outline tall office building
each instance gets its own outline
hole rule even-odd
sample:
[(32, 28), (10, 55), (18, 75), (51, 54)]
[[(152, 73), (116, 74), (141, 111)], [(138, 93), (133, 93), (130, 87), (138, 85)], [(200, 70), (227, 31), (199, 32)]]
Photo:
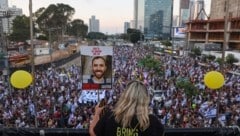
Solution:
[(7, 17), (3, 17), (2, 20), (2, 28), (4, 33), (11, 33), (12, 23), (16, 16), (19, 16), (23, 14), (22, 11), (22, 9), (18, 8), (15, 6), (11, 7), (5, 8), (4, 9), (0, 9), (1, 16), (5, 16)]
[(229, 7), (227, 12), (230, 14), (227, 14), (231, 17), (240, 17), (240, 0), (229, 0), (229, 5), (227, 5), (226, 0), (212, 0), (211, 9), (210, 18), (213, 19), (219, 19), (224, 18), (226, 9), (226, 6), (228, 6)]
[(17, 8), (16, 6), (10, 7), (8, 5), (8, 0), (0, 0), (0, 15), (2, 19), (1, 18), (2, 23), (1, 21), (2, 25), (1, 26), (2, 32), (6, 33), (10, 33), (11, 31), (12, 26), (12, 22), (15, 17), (19, 15), (22, 15), (22, 9)]
[(136, 20), (130, 20), (130, 28), (135, 29), (135, 26)]
[(198, 19), (201, 20), (205, 20), (206, 18), (206, 17), (205, 13), (200, 10), (204, 10), (203, 9), (205, 10), (205, 4), (204, 0), (191, 0), (190, 3), (190, 20), (194, 20)]
[(0, 13), (2, 24), (1, 26), (2, 32), (7, 33), (11, 33), (12, 23), (13, 19), (17, 16), (22, 15), (22, 9), (17, 8), (16, 6), (10, 7), (8, 7), (8, 0), (0, 0)]
[(8, 8), (8, 0), (0, 0), (0, 7), (1, 9), (5, 9)]
[(130, 23), (128, 22), (124, 22), (124, 33), (127, 33), (127, 29), (131, 28), (130, 27)]
[(144, 30), (144, 8), (145, 0), (134, 0), (134, 21), (135, 21), (134, 25), (134, 29), (137, 29), (141, 31), (142, 33)]
[(133, 22), (134, 20), (133, 28), (136, 29), (137, 29), (137, 26), (138, 22), (137, 24), (138, 20), (138, 0), (134, 0), (134, 15), (133, 19), (134, 17)]
[(170, 38), (171, 36), (172, 18), (172, 0), (146, 0), (144, 6), (144, 31), (145, 37), (160, 37), (164, 39)]
[(95, 18), (95, 16), (91, 16), (91, 18), (89, 20), (89, 32), (99, 32), (99, 28), (100, 24), (98, 19)]
[[(240, 29), (240, 0), (212, 0), (211, 3), (210, 17), (208, 20), (204, 20), (200, 21), (194, 20), (188, 22), (187, 25), (189, 31), (187, 31), (188, 35), (187, 39), (189, 47), (193, 47), (197, 43), (216, 43), (216, 46), (214, 50), (219, 49), (219, 45), (221, 45), (221, 48), (224, 49), (223, 47), (230, 50), (239, 50), (240, 48), (240, 38), (239, 36), (240, 32), (239, 27)], [(201, 44), (204, 45), (206, 44)]]
[(184, 26), (184, 24), (188, 21), (189, 17), (189, 12), (190, 14), (189, 7), (190, 0), (180, 0), (179, 15), (179, 26)]

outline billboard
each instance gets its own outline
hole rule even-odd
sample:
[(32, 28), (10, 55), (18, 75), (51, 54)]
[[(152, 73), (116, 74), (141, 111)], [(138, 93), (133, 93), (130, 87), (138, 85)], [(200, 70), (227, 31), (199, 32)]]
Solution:
[(81, 46), (80, 49), (81, 53), (81, 57), (82, 77), (82, 89), (86, 90), (90, 90), (94, 89), (98, 90), (105, 89), (111, 89), (112, 87), (112, 62), (113, 48), (110, 46)]
[(174, 38), (185, 38), (186, 34), (186, 28), (184, 27), (174, 27)]

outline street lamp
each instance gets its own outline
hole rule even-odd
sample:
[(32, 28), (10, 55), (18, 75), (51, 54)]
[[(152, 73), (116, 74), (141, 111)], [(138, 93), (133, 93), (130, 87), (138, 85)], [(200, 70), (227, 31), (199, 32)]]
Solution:
[(29, 0), (29, 6), (30, 22), (30, 37), (31, 53), (31, 70), (33, 79), (32, 84), (32, 90), (34, 94), (33, 98), (33, 102), (35, 106), (35, 125), (36, 129), (38, 127), (38, 123), (36, 113), (37, 109), (36, 100), (35, 83), (35, 70), (34, 57), (34, 53), (33, 38), (33, 20), (32, 5), (32, 0)]
[(53, 60), (52, 55), (53, 51), (52, 44), (52, 36), (51, 32), (55, 30), (59, 30), (62, 28), (57, 27), (55, 28), (50, 28), (48, 29), (49, 37), (49, 45), (50, 55), (50, 59), (51, 69), (53, 66), (52, 62)]
[[(1, 29), (0, 27), (1, 31), (0, 29), (1, 40), (0, 44), (1, 44), (0, 50), (3, 51), (0, 53), (2, 53), (4, 57), (3, 58), (5, 62), (4, 72), (7, 80), (8, 80), (7, 83), (8, 81), (9, 94), (12, 95), (12, 91), (10, 81), (10, 77), (9, 73), (10, 75), (9, 64), (9, 57), (7, 47), (9, 43), (7, 38), (7, 34), (9, 34), (10, 30), (9, 28), (10, 24), (9, 26), (9, 18), (11, 17), (13, 12), (11, 11), (0, 11), (1, 15), (0, 16), (0, 23)], [(8, 31), (5, 33), (4, 34), (3, 28), (3, 24), (2, 19), (3, 19), (6, 18), (8, 19), (7, 21), (8, 23), (7, 22)]]

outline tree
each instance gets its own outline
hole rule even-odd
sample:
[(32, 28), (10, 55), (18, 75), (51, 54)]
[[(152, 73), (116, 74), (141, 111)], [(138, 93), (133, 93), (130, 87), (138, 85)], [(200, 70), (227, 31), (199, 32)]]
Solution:
[(191, 55), (192, 57), (201, 56), (202, 51), (201, 50), (200, 48), (193, 48), (191, 51)]
[(13, 20), (12, 27), (12, 32), (9, 36), (9, 39), (12, 41), (19, 42), (23, 42), (29, 39), (30, 39), (30, 30), (29, 32), (30, 28), (29, 17), (28, 17), (24, 15), (22, 16), (18, 16)]
[(228, 64), (232, 64), (239, 61), (236, 57), (235, 59), (235, 56), (232, 54), (228, 54), (226, 57), (226, 61)]
[(160, 42), (167, 47), (171, 47), (172, 45), (172, 43), (168, 40), (163, 40), (165, 41)]
[(223, 63), (222, 58), (218, 57), (216, 60), (216, 62), (220, 65), (222, 65), (222, 61)]
[(152, 56), (149, 55), (139, 60), (137, 64), (138, 64), (138, 66), (142, 67), (149, 70), (153, 70), (155, 74), (161, 75), (163, 74), (163, 70), (162, 65), (159, 61), (159, 60), (156, 59)]
[(107, 38), (104, 33), (98, 32), (90, 32), (89, 34), (88, 32), (87, 38), (92, 40), (95, 39), (106, 39)]
[(136, 29), (129, 29), (131, 28), (127, 29), (127, 34), (129, 38), (130, 42), (132, 42), (134, 44), (138, 42), (141, 38), (141, 34), (142, 35), (140, 31)]
[(82, 38), (86, 37), (88, 29), (88, 26), (84, 24), (84, 21), (79, 19), (76, 19), (72, 21), (73, 22), (68, 23), (67, 28), (67, 33), (70, 35), (78, 37), (84, 37)]
[(190, 106), (192, 102), (192, 97), (197, 95), (198, 94), (198, 90), (196, 86), (191, 82), (190, 83), (189, 79), (183, 78), (178, 78), (176, 83), (176, 87), (182, 89), (183, 89), (184, 93), (186, 94), (187, 98), (190, 103), (189, 102)]
[(130, 42), (134, 43), (133, 44), (137, 43), (140, 39), (139, 34), (137, 33), (133, 33), (129, 34), (130, 36)]
[(57, 5), (51, 4), (46, 9), (44, 8), (40, 8), (35, 15), (37, 16), (36, 22), (38, 25), (41, 31), (47, 35), (48, 34), (48, 30), (54, 28), (60, 28), (63, 30), (66, 26), (68, 22), (70, 22), (72, 17), (75, 12), (75, 9), (68, 5), (62, 4), (55, 4)]
[(125, 40), (126, 41), (130, 40), (129, 39), (129, 38), (128, 34), (124, 33), (125, 34), (121, 34), (120, 37), (120, 38)]

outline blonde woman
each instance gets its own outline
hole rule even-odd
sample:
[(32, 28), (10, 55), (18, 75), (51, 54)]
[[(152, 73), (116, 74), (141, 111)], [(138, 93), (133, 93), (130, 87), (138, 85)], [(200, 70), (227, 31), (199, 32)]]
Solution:
[(148, 94), (147, 90), (145, 86), (142, 82), (138, 81), (131, 81), (127, 86), (125, 90), (121, 95), (118, 101), (112, 111), (105, 113), (103, 117), (99, 118), (103, 107), (95, 106), (95, 114), (91, 123), (89, 130), (90, 136), (162, 136), (164, 133), (164, 128), (160, 121), (155, 116), (150, 114), (149, 107), (150, 98)]

